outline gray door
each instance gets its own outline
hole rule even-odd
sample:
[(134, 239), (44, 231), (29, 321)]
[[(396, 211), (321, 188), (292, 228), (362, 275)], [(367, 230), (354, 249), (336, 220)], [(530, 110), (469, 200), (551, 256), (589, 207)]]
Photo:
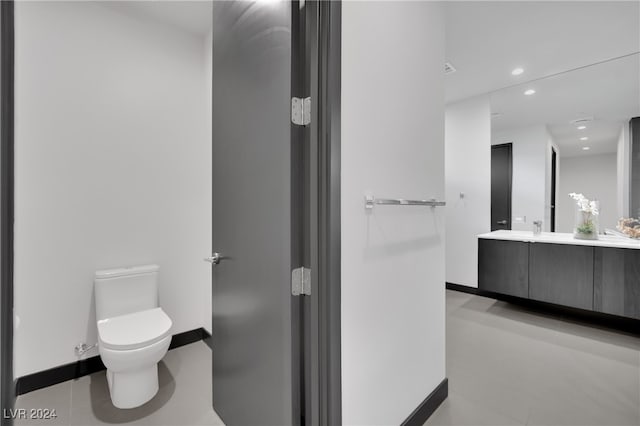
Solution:
[(292, 50), (292, 11), (290, 2), (214, 2), (213, 72), (213, 248), (222, 258), (213, 267), (213, 407), (226, 425), (287, 425), (298, 422), (297, 383), (298, 354), (292, 324), (298, 312), (294, 307), (290, 286), (292, 263), (292, 240), (297, 236), (292, 230), (292, 178), (292, 143), (290, 114)]
[(512, 143), (496, 145), (491, 146), (491, 230), (511, 230), (512, 182)]

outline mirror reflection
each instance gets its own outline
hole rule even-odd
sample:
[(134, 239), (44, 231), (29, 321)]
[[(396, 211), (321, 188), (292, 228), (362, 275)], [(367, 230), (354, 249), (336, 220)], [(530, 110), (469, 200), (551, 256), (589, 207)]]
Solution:
[(538, 221), (546, 232), (573, 232), (576, 212), (574, 200), (568, 194), (578, 193), (589, 199), (599, 201), (599, 230), (615, 229), (620, 218), (632, 216), (630, 204), (630, 121), (635, 117), (640, 117), (640, 54), (636, 53), (538, 80), (508, 87), (490, 94), (492, 160), (491, 229), (531, 230)]

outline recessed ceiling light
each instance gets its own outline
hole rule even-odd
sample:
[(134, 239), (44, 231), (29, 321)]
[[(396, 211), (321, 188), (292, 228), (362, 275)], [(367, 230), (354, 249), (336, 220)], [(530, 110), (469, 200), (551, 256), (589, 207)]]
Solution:
[(532, 95), (536, 93), (536, 91), (532, 89), (529, 89), (525, 91), (524, 94), (528, 96)]
[(586, 146), (582, 147), (582, 150), (586, 150), (584, 151), (590, 150), (590, 147)]
[(577, 127), (578, 130), (582, 130), (586, 129), (586, 126), (582, 125)]
[(511, 74), (515, 76), (521, 75), (524, 71), (524, 69), (519, 67), (512, 70)]
[(581, 137), (580, 140), (584, 141), (588, 140), (588, 137)]

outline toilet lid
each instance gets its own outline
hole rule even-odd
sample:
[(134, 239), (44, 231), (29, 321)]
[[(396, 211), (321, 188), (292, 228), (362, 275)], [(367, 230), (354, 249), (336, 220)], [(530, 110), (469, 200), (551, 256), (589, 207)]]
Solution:
[(123, 350), (134, 349), (150, 345), (161, 340), (169, 335), (172, 324), (171, 320), (160, 307), (152, 309), (114, 317), (98, 321), (97, 324), (100, 343), (103, 347), (118, 350)]

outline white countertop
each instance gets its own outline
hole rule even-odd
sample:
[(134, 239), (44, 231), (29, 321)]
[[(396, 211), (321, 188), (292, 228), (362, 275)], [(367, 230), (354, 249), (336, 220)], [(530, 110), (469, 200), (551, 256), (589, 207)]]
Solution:
[(599, 240), (587, 240), (575, 239), (572, 233), (558, 233), (544, 232), (539, 235), (534, 236), (532, 231), (518, 231), (501, 230), (488, 233), (479, 234), (477, 238), (516, 241), (562, 244), (590, 246), (619, 248), (640, 249), (640, 240), (636, 240), (612, 235), (599, 235)]

